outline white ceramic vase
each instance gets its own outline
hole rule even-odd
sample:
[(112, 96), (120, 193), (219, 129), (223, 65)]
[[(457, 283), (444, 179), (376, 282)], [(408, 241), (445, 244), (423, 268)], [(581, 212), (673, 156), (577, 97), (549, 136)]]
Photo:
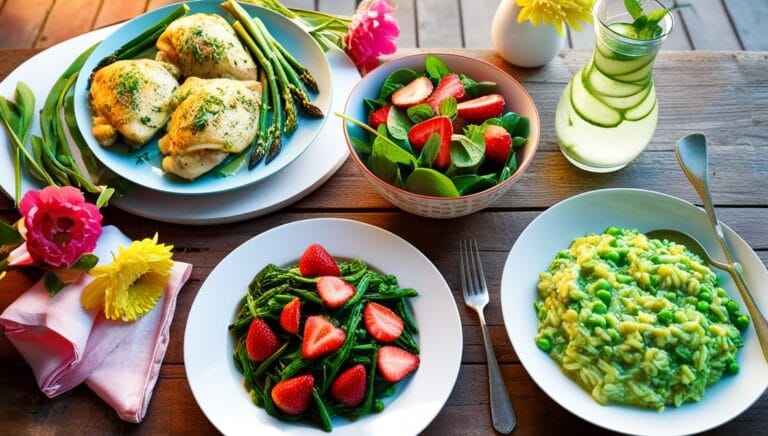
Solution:
[(527, 20), (519, 24), (517, 18), (521, 10), (515, 0), (501, 0), (492, 24), (492, 40), (497, 52), (508, 62), (519, 67), (538, 67), (547, 63), (555, 57), (563, 47), (565, 40), (565, 35), (560, 36), (552, 24), (541, 24), (535, 27)]

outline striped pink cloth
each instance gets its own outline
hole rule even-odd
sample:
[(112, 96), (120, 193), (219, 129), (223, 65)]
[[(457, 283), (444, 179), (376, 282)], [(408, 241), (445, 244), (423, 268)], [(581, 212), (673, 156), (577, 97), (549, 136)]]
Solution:
[[(49, 397), (55, 397), (84, 382), (117, 412), (122, 420), (139, 423), (145, 416), (169, 340), (169, 331), (175, 309), (178, 294), (191, 273), (192, 265), (175, 261), (165, 293), (155, 308), (137, 321), (130, 323), (106, 320), (101, 313), (84, 310), (80, 303), (81, 292), (92, 279), (87, 273), (77, 282), (66, 287), (53, 297), (49, 296), (41, 280), (23, 294), (0, 315), (0, 322), (5, 334), (31, 366), (40, 389)], [(128, 246), (132, 241), (114, 226), (105, 226), (95, 252), (103, 265), (112, 261), (112, 252), (117, 252), (118, 245)]]

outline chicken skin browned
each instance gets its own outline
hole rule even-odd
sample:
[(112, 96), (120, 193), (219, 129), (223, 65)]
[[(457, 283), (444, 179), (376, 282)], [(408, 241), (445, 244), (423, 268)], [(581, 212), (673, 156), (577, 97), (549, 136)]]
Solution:
[(168, 133), (158, 141), (159, 149), (165, 156), (162, 162), (163, 170), (190, 180), (197, 178), (223, 161), (227, 154), (241, 152), (252, 143), (257, 133), (258, 125), (259, 107), (261, 96), (261, 84), (256, 81), (241, 81), (229, 79), (202, 79), (191, 76), (176, 91), (176, 100), (178, 104), (168, 125)]
[(257, 66), (238, 38), (235, 32), (225, 19), (220, 16), (212, 14), (194, 14), (173, 21), (160, 36), (156, 44), (157, 51), (156, 60), (169, 62), (177, 66), (185, 77), (216, 78), (228, 78), (240, 80), (257, 80)]
[(149, 141), (167, 122), (171, 115), (174, 92), (179, 86), (178, 80), (179, 72), (175, 66), (165, 63), (147, 59), (116, 61), (97, 71), (93, 76), (90, 92), (90, 99), (93, 112), (92, 134), (103, 147), (113, 144), (119, 133), (129, 145), (137, 147)]

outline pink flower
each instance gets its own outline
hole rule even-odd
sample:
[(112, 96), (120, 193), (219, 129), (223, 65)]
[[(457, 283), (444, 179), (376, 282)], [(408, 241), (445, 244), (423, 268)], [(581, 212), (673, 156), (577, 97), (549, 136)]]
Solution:
[(30, 256), (36, 263), (53, 268), (66, 268), (72, 266), (83, 254), (92, 253), (102, 230), (101, 224), (102, 216), (96, 206), (86, 202), (82, 192), (75, 188), (66, 186), (61, 188), (50, 186), (40, 191), (30, 190), (23, 197), (19, 209), (24, 218), (24, 225), (26, 232), (26, 246)]
[(360, 71), (364, 74), (378, 66), (378, 60), (380, 55), (390, 54), (396, 51), (396, 40), (401, 32), (393, 15), (395, 9), (389, 0), (365, 0), (358, 7), (350, 25), (349, 30), (344, 37), (346, 51)]

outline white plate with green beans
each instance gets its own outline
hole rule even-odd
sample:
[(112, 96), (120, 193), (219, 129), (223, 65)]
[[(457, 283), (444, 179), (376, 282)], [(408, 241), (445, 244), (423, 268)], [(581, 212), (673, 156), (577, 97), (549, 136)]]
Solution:
[(287, 266), (296, 264), (304, 249), (314, 243), (322, 244), (335, 259), (361, 259), (375, 271), (396, 276), (401, 287), (416, 289), (420, 295), (409, 299), (418, 331), (420, 366), (413, 374), (400, 382), (394, 395), (385, 399), (382, 412), (365, 415), (353, 422), (341, 417), (334, 417), (332, 421), (334, 434), (367, 435), (416, 434), (425, 428), (440, 411), (451, 392), (459, 370), (462, 351), (462, 332), (457, 308), (450, 289), (439, 271), (424, 255), (408, 242), (381, 228), (351, 220), (323, 218), (289, 223), (257, 235), (233, 251), (216, 266), (198, 292), (189, 314), (184, 341), (184, 355), (187, 374), (194, 397), (210, 421), (224, 434), (323, 434), (322, 430), (309, 424), (277, 420), (255, 405), (243, 385), (243, 376), (236, 368), (232, 357), (236, 344), (228, 328), (237, 315), (244, 294), (255, 274), (268, 264)]
[[(761, 396), (768, 385), (768, 369), (751, 323), (740, 333), (743, 346), (736, 353), (735, 364), (727, 374), (705, 389), (704, 394), (698, 402), (686, 402), (677, 407), (668, 404), (662, 413), (654, 409), (614, 404), (602, 405), (563, 372), (558, 364), (545, 349), (549, 347), (537, 330), (542, 315), (539, 294), (540, 273), (551, 272), (550, 265), (559, 261), (568, 262), (571, 242), (588, 234), (609, 234), (617, 228), (637, 230), (641, 232), (664, 228), (681, 230), (697, 238), (715, 258), (723, 258), (722, 252), (713, 234), (704, 211), (685, 201), (656, 192), (633, 189), (607, 189), (589, 192), (568, 199), (550, 208), (531, 223), (516, 241), (507, 259), (502, 277), (501, 300), (505, 326), (521, 362), (534, 380), (552, 399), (579, 417), (610, 430), (633, 434), (666, 435), (698, 433), (720, 425), (739, 415)], [(749, 245), (731, 229), (724, 226), (727, 240), (737, 259), (743, 266), (745, 277), (761, 310), (768, 310), (768, 271)], [(632, 282), (639, 280), (638, 286), (669, 299), (670, 291), (678, 292), (678, 304), (698, 296), (697, 291), (666, 289), (652, 273), (648, 278), (652, 289), (641, 283), (645, 278), (615, 277)], [(716, 299), (736, 303), (743, 308), (744, 304), (729, 276), (711, 266), (718, 279)], [(602, 345), (613, 354), (624, 353), (619, 347), (630, 344), (632, 338), (622, 333), (622, 337)], [(619, 376), (630, 377), (635, 368), (606, 357)], [(655, 319), (657, 310), (652, 304), (636, 312), (638, 318), (646, 316)], [(645, 344), (635, 344), (658, 352), (660, 345), (645, 338)], [(601, 297), (599, 286), (585, 286), (586, 291)], [(546, 290), (552, 283), (552, 276), (546, 273), (542, 278)], [(618, 293), (620, 308), (626, 307), (626, 294)], [(594, 332), (585, 335), (589, 338), (599, 336), (600, 332), (594, 327)], [(581, 317), (584, 305), (579, 305), (573, 310)], [(632, 319), (621, 318), (631, 327), (637, 324)], [(582, 278), (587, 281), (596, 274), (588, 272)], [(670, 348), (672, 360), (679, 350)], [(612, 260), (618, 271), (623, 263)], [(643, 297), (648, 305), (655, 297)], [(590, 329), (588, 315), (584, 327)], [(607, 374), (612, 372), (603, 366), (602, 371)], [(712, 319), (712, 314), (701, 312)]]

